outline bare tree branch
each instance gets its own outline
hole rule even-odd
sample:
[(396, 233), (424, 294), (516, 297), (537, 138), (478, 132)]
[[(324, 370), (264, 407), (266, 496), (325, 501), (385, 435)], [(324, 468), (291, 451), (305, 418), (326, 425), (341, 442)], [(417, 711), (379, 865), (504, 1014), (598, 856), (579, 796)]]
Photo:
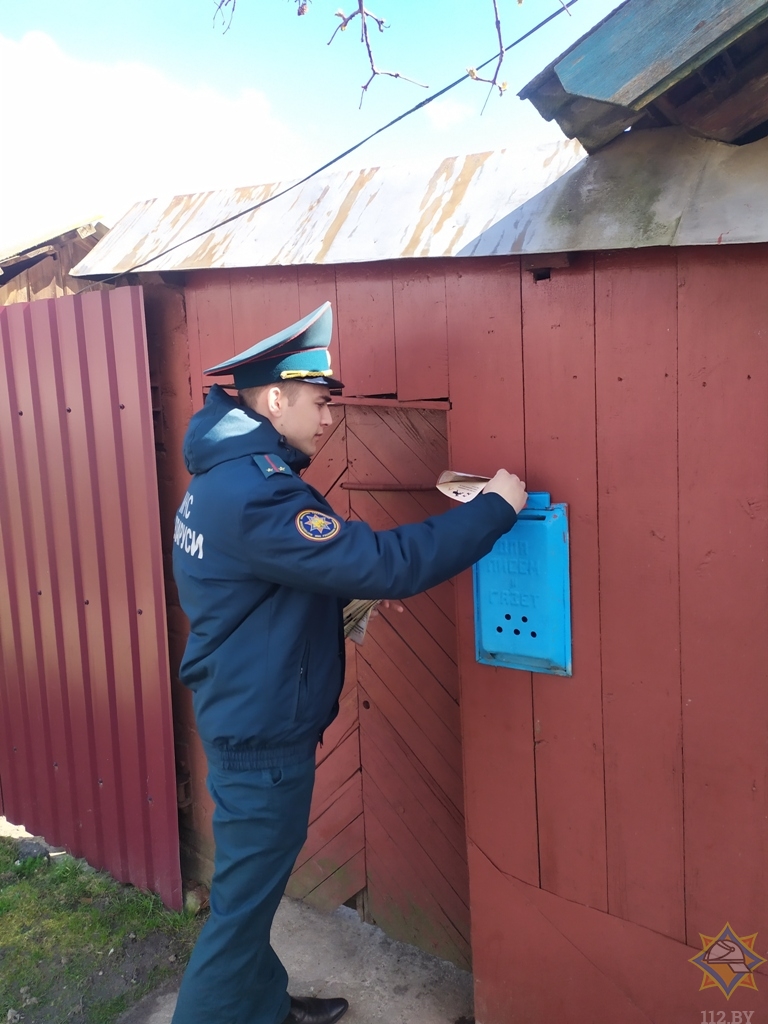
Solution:
[[(499, 51), (497, 59), (497, 64), (492, 78), (487, 78), (479, 76), (474, 68), (468, 68), (467, 72), (474, 81), (485, 82), (498, 89), (501, 96), (507, 88), (507, 82), (499, 83), (498, 79), (504, 59), (505, 51), (503, 41), (501, 23), (498, 6), (498, 0), (492, 0), (494, 10), (495, 22), (499, 47)], [(519, 4), (523, 0), (518, 0)]]
[[(237, 0), (215, 0), (216, 5), (213, 17), (214, 25), (215, 25), (217, 16), (221, 16), (223, 24), (226, 20), (226, 25), (223, 30), (223, 34), (226, 34), (231, 26), (235, 11)], [(228, 21), (223, 11), (231, 4)]]
[[(361, 31), (361, 43), (366, 47), (371, 73), (369, 79), (362, 87), (360, 106), (366, 93), (375, 78), (379, 76), (385, 76), (403, 80), (423, 88), (428, 86), (399, 72), (386, 71), (377, 67), (369, 34), (369, 20), (375, 24), (381, 33), (388, 27), (385, 23), (385, 19), (379, 17), (365, 7), (365, 0), (352, 0), (358, 6), (348, 15), (340, 8), (334, 13), (340, 20), (328, 42), (330, 46), (339, 31), (344, 32), (356, 17), (360, 17)], [(499, 49), (495, 71), (491, 78), (480, 76), (475, 68), (466, 68), (470, 78), (476, 81), (489, 84), (491, 88), (483, 106), (483, 111), (492, 93), (496, 88), (501, 96), (507, 90), (507, 81), (498, 81), (505, 55), (498, 0), (492, 0)], [(218, 16), (222, 19), (224, 34), (229, 31), (234, 16), (237, 0), (214, 0), (214, 25)], [(310, 0), (294, 0), (297, 6), (297, 15), (302, 16), (307, 14)], [(563, 0), (558, 0), (561, 7), (571, 16), (568, 4)], [(525, 0), (517, 0), (518, 5), (522, 5)], [(228, 9), (228, 19), (225, 13)]]
[(368, 81), (362, 86), (361, 105), (366, 92), (373, 81), (377, 76), (387, 76), (404, 80), (423, 88), (429, 88), (426, 84), (418, 82), (399, 72), (393, 72), (380, 69), (376, 66), (369, 34), (368, 19), (374, 22), (381, 33), (387, 27), (383, 18), (379, 18), (365, 7), (365, 0), (357, 0), (358, 8), (347, 16), (341, 9), (336, 11), (336, 16), (340, 18), (340, 23), (336, 28), (328, 42), (329, 46), (339, 31), (345, 31), (353, 19), (359, 16), (361, 20), (361, 41), (366, 48), (371, 70), (371, 75)]

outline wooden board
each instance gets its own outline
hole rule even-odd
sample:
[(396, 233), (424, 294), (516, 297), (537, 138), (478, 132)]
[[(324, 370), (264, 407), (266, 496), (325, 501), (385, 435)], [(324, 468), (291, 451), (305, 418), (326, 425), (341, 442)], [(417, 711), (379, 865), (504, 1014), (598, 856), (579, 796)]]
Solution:
[(254, 270), (237, 269), (230, 271), (232, 313), (234, 344), (234, 353), (242, 352), (259, 341), (280, 331), (300, 318), (300, 306), (297, 267), (271, 267)]
[(768, 823), (765, 812), (767, 789), (765, 748), (768, 713), (768, 589), (766, 585), (766, 552), (768, 548), (768, 371), (765, 342), (766, 306), (762, 286), (768, 267), (768, 247), (762, 246), (684, 250), (679, 257), (680, 538), (683, 748), (685, 815), (686, 915), (689, 941), (730, 921), (734, 928), (752, 931), (768, 929)]
[(595, 274), (595, 331), (600, 543), (600, 602), (609, 912), (685, 941), (683, 856), (682, 751), (678, 546), (677, 286), (675, 254), (661, 250), (597, 256)]
[[(295, 898), (303, 898), (320, 909), (330, 909), (350, 899), (365, 887), (364, 832), (361, 775), (356, 657), (355, 645), (349, 640), (346, 645), (347, 660), (344, 687), (340, 700), (339, 715), (325, 733), (317, 754), (317, 770), (310, 815), (308, 838), (298, 857), (286, 892)], [(337, 487), (347, 468), (345, 415), (343, 407), (332, 407), (333, 425), (325, 434), (317, 454), (304, 476), (307, 482), (329, 498), (337, 512), (345, 518), (349, 515), (348, 493)]]
[(568, 502), (571, 561), (571, 592), (574, 675), (569, 680), (535, 673), (533, 677), (533, 696), (539, 850), (542, 887), (591, 906), (607, 909), (598, 565), (594, 324), (594, 276), (592, 256), (583, 256), (567, 270), (552, 270), (550, 279), (536, 281), (529, 272), (522, 276), (526, 457), (529, 489), (551, 492), (553, 502)]
[(338, 333), (338, 322), (336, 296), (336, 275), (335, 268), (331, 266), (304, 265), (296, 268), (298, 281), (300, 317), (306, 316), (327, 301), (331, 301), (333, 312), (333, 323), (331, 343), (329, 349), (332, 368), (337, 379), (344, 380), (344, 373), (341, 361)]
[(397, 372), (397, 394), (400, 401), (447, 397), (449, 393), (445, 296), (445, 278), (440, 262), (407, 260), (393, 265), (393, 290)]
[[(452, 409), (450, 416), (450, 466), (454, 470), (492, 475), (500, 466), (524, 475), (524, 434), (520, 279), (519, 261), (471, 260), (446, 271), (447, 318)], [(456, 582), (467, 825), (467, 833), (501, 869), (536, 884), (539, 877), (535, 775), (533, 750), (532, 689), (530, 675), (477, 664), (474, 655), (474, 621), (471, 574), (467, 571)]]
[(234, 355), (236, 351), (235, 344), (230, 276), (228, 271), (201, 271), (190, 275), (186, 288), (189, 318), (190, 363), (193, 403), (195, 410), (203, 404), (203, 387), (211, 385), (216, 379), (203, 377), (204, 370)]
[(757, 991), (740, 986), (728, 1002), (717, 988), (700, 992), (702, 972), (688, 960), (702, 951), (697, 935), (689, 946), (649, 929), (565, 899), (501, 873), (476, 847), (469, 845), (469, 862), (473, 883), (473, 951), (475, 959), (475, 1015), (484, 1024), (524, 1024), (541, 1021), (589, 1022), (593, 1024), (678, 1024), (705, 1020), (745, 1022), (746, 1017), (731, 1017), (731, 1010), (752, 1011), (754, 1022), (762, 1019), (768, 1007), (768, 977), (760, 974)]
[[(460, 725), (457, 698), (457, 668), (452, 656), (454, 620), (441, 599), (427, 593), (405, 602), (405, 612), (385, 611), (370, 624), (366, 640), (356, 653), (360, 687), (360, 727), (369, 907), (372, 918), (397, 937), (412, 942), (466, 967), (469, 962), (468, 899), (464, 836)], [(373, 489), (350, 491), (351, 513), (379, 529), (389, 529), (406, 522), (417, 521), (445, 507), (444, 499), (431, 489), (440, 470), (448, 465), (445, 413), (428, 410), (354, 407), (346, 407), (350, 479)], [(430, 486), (430, 491), (381, 491), (376, 484)]]
[(395, 394), (397, 387), (391, 272), (373, 264), (357, 267), (339, 267), (336, 272), (338, 329), (346, 395), (378, 395)]

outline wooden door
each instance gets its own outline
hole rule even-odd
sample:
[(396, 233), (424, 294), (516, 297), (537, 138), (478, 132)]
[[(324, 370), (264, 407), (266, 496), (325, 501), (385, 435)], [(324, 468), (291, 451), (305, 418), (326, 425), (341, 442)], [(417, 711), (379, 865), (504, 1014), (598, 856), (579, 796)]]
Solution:
[[(323, 907), (337, 906), (364, 889), (366, 916), (390, 934), (465, 966), (469, 966), (469, 921), (454, 613), (453, 585), (448, 583), (405, 601), (404, 612), (385, 611), (371, 622), (363, 645), (348, 644), (348, 672), (341, 713), (320, 753), (309, 840), (297, 863), (288, 892)], [(307, 474), (307, 479), (326, 494), (338, 512), (382, 530), (442, 512), (448, 503), (433, 487), (439, 472), (447, 467), (446, 417), (442, 409), (349, 404), (338, 408), (335, 427)]]

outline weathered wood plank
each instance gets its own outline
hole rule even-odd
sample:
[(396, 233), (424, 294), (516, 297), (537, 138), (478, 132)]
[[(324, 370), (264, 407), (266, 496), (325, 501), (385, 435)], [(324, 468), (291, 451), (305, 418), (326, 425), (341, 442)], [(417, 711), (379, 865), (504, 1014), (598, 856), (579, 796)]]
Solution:
[[(473, 946), (475, 985), (475, 1014), (486, 1024), (508, 1024), (512, 1021), (626, 1022), (630, 1024), (680, 1024), (684, 1021), (701, 1021), (704, 1002), (716, 1008), (715, 995), (724, 1006), (722, 994), (699, 992), (701, 974), (687, 960), (696, 953), (692, 947), (657, 932), (555, 895), (502, 874), (477, 848), (470, 845), (469, 858), (473, 889)], [(741, 1010), (753, 1011), (755, 1021), (768, 1007), (768, 987), (760, 977), (757, 991), (740, 987), (737, 993)]]
[(434, 886), (428, 861), (422, 861), (418, 852), (399, 831), (391, 811), (374, 794), (369, 801), (366, 790), (366, 850), (370, 912), (375, 922), (381, 925), (393, 937), (412, 943), (442, 958), (448, 959), (466, 969), (469, 965), (468, 914), (461, 905), (449, 900), (449, 910), (440, 902), (444, 894), (439, 886)]
[(435, 800), (432, 787), (426, 783), (423, 770), (414, 769), (411, 760), (403, 757), (401, 740), (373, 703), (364, 713), (361, 730), (361, 748), (364, 773), (372, 778), (391, 806), (395, 808), (405, 826), (433, 863), (433, 872), (442, 874), (467, 906), (469, 899), (465, 840), (460, 821), (448, 812), (442, 802)]
[[(463, 806), (463, 795), (460, 771), (461, 763), (457, 756), (455, 739), (443, 737), (442, 747), (433, 742), (432, 735), (424, 732), (423, 727), (409, 712), (366, 660), (361, 656), (358, 660), (358, 679), (371, 699), (382, 712), (417, 759), (434, 779), (444, 795), (460, 814)], [(390, 684), (395, 687), (403, 680), (390, 661), (394, 676)], [(431, 719), (431, 725), (437, 720), (435, 715), (426, 715), (427, 720)]]
[[(381, 665), (381, 674), (388, 679), (388, 665), (391, 660), (409, 684), (409, 688), (397, 688), (401, 697), (413, 712), (420, 702), (426, 703), (456, 738), (461, 739), (458, 703), (451, 691), (456, 689), (457, 667), (432, 640), (409, 609), (406, 602), (405, 610), (401, 613), (390, 611), (373, 619), (369, 628), (371, 647), (366, 641), (359, 655), (375, 667)], [(381, 662), (381, 653), (389, 660)], [(416, 704), (411, 697), (418, 694)]]
[[(400, 431), (394, 429), (390, 424), (397, 425), (389, 410), (383, 413), (358, 406), (348, 406), (347, 411), (347, 420), (349, 431), (364, 447), (369, 456), (370, 466), (365, 465), (369, 473), (380, 468), (388, 470), (391, 477), (400, 484), (411, 484), (417, 487), (434, 485), (437, 477), (428, 463), (428, 455), (414, 452), (412, 448), (403, 443)], [(374, 480), (378, 483), (388, 480), (386, 476)]]
[[(433, 669), (443, 686), (458, 700), (458, 677), (456, 669), (456, 643), (453, 602), (451, 602), (450, 617), (446, 614), (442, 606), (437, 604), (433, 598), (433, 591), (428, 591), (405, 599), (404, 606), (414, 622), (440, 649), (438, 667)], [(390, 609), (380, 608), (379, 613), (382, 618), (389, 622), (407, 638), (407, 632), (397, 625), (402, 621), (401, 614)], [(450, 663), (455, 667), (451, 672)], [(427, 657), (427, 664), (431, 663)]]
[(356, 729), (340, 743), (317, 767), (315, 784), (309, 820), (319, 817), (334, 801), (340, 788), (360, 770), (359, 741), (358, 733)]
[(568, 501), (571, 544), (572, 618), (574, 676), (568, 680), (533, 674), (536, 775), (541, 885), (557, 894), (606, 909), (605, 816), (602, 738), (598, 556), (593, 256), (585, 255), (567, 270), (553, 270), (550, 279), (537, 282), (527, 273), (522, 280), (526, 405), (526, 449), (529, 489), (552, 492), (553, 501)]
[(310, 815), (310, 827), (307, 840), (296, 861), (296, 867), (301, 866), (306, 860), (316, 856), (323, 847), (348, 824), (362, 813), (362, 789), (361, 774), (357, 773), (336, 789), (333, 802), (326, 806), (321, 815)]
[(654, 250), (596, 256), (595, 282), (601, 619), (608, 887), (609, 912), (678, 939), (685, 940), (678, 548), (677, 362), (677, 258), (673, 252)]
[(338, 335), (338, 321), (336, 295), (336, 268), (332, 266), (323, 266), (314, 264), (296, 266), (299, 294), (299, 316), (304, 317), (327, 301), (331, 301), (333, 309), (333, 324), (331, 342), (329, 348), (332, 369), (336, 378), (344, 381)]
[(391, 270), (374, 265), (357, 265), (352, 267), (338, 266), (336, 273), (338, 334), (344, 373), (345, 392), (348, 396), (395, 394), (397, 389)]
[(304, 897), (305, 902), (319, 910), (329, 912), (352, 898), (366, 886), (365, 850), (361, 850), (346, 862), (339, 865), (331, 875)]
[[(345, 864), (356, 855), (363, 853), (365, 840), (363, 816), (360, 814), (331, 836), (327, 843), (313, 855), (305, 860), (292, 874), (286, 891), (287, 895), (296, 898), (304, 898), (334, 874), (340, 866)], [(359, 890), (355, 889), (344, 898)]]
[(383, 459), (385, 464), (396, 470), (398, 478), (404, 481), (409, 480), (408, 471), (413, 468), (414, 478), (418, 483), (435, 478), (446, 468), (447, 444), (444, 427), (442, 434), (434, 425), (444, 420), (445, 414), (436, 411), (360, 406), (349, 406), (351, 428), (373, 453), (378, 455), (379, 448), (387, 453), (394, 448), (397, 453), (396, 461), (392, 462)]
[[(480, 259), (462, 262), (446, 279), (449, 351), (452, 409), (448, 420), (452, 469), (490, 475), (502, 465), (524, 476), (522, 347), (519, 261), (504, 263)], [(467, 833), (502, 870), (537, 884), (539, 876), (531, 685), (530, 675), (480, 665), (475, 661), (471, 573), (464, 573), (456, 585), (467, 824)]]
[[(765, 724), (768, 719), (768, 593), (765, 564), (768, 547), (768, 464), (765, 453), (768, 434), (768, 369), (764, 293), (755, 294), (756, 283), (768, 276), (768, 246), (742, 246), (726, 253), (720, 247), (683, 249), (679, 255), (679, 395), (681, 624), (686, 906), (689, 941), (728, 920), (754, 931), (768, 919), (766, 791)], [(730, 870), (735, 853), (739, 870)]]
[(322, 745), (317, 748), (317, 762), (318, 766), (357, 729), (358, 723), (357, 692), (356, 680), (352, 672), (346, 671), (345, 684), (340, 700), (339, 714), (332, 724), (325, 731)]
[(187, 295), (193, 292), (196, 326), (190, 327), (190, 346), (196, 345), (197, 352), (191, 353), (191, 369), (199, 366), (200, 378), (192, 381), (194, 408), (202, 406), (202, 388), (215, 382), (215, 378), (206, 378), (202, 376), (203, 371), (221, 361), (232, 357), (236, 353), (229, 271), (197, 271), (190, 276), (187, 286)]
[(235, 353), (241, 352), (258, 342), (282, 330), (300, 318), (299, 288), (296, 267), (264, 267), (252, 269), (234, 269), (230, 271)]
[(459, 711), (456, 704), (435, 678), (408, 650), (394, 631), (389, 629), (381, 640), (366, 636), (365, 650), (360, 652), (360, 659), (365, 661), (397, 696), (398, 701), (421, 729), (428, 733), (434, 745), (441, 753), (448, 763), (452, 763), (458, 757), (456, 764), (460, 767), (460, 744)]
[(648, 103), (676, 81), (681, 80), (752, 27), (764, 21), (767, 15), (762, 0), (657, 0), (653, 3), (622, 5), (610, 18), (583, 39), (556, 64), (556, 72), (565, 89), (572, 94), (636, 109)]
[(405, 260), (393, 264), (393, 289), (398, 398), (405, 400), (444, 398), (448, 396), (448, 372), (444, 276), (439, 262), (431, 261), (424, 263)]
[(346, 437), (343, 409), (332, 407), (331, 411), (335, 425), (327, 431), (310, 466), (303, 473), (301, 478), (324, 495), (328, 495), (335, 484), (340, 481), (347, 468)]
[(193, 412), (198, 410), (203, 404), (203, 376), (202, 353), (200, 339), (200, 329), (197, 305), (199, 290), (197, 284), (196, 275), (190, 275), (184, 294), (184, 299), (186, 310), (189, 362), (189, 371)]

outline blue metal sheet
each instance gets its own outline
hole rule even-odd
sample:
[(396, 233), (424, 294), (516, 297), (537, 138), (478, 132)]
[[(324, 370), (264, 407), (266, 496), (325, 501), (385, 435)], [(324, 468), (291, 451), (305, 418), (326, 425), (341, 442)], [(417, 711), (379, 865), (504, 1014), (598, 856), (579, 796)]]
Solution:
[(674, 82), (679, 81), (748, 31), (768, 18), (768, 3), (764, 0), (629, 0), (583, 38), (554, 65), (554, 69), (567, 93), (638, 110), (664, 91)]
[(476, 659), (481, 663), (541, 673), (568, 676), (572, 675), (569, 558), (569, 537), (566, 504), (552, 504), (548, 492), (530, 493), (528, 502), (512, 530), (498, 541), (490, 553), (475, 565), (474, 576)]

